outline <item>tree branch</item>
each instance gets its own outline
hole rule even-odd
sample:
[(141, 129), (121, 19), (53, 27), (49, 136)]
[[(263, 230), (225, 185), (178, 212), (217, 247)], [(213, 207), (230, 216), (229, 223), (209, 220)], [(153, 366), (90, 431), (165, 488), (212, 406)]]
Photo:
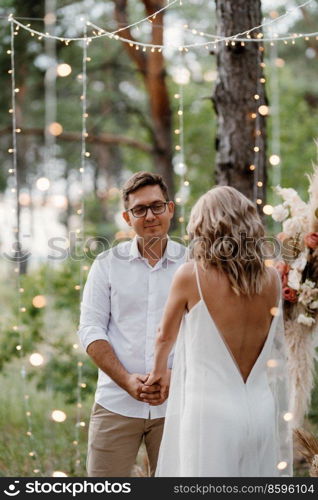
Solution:
[[(104, 145), (111, 144), (121, 145), (138, 149), (144, 152), (148, 153), (152, 153), (153, 149), (150, 145), (146, 144), (134, 139), (123, 136), (110, 134), (106, 133), (102, 133), (97, 136), (90, 135), (86, 138), (86, 142), (89, 143), (100, 144)], [(58, 136), (58, 139), (68, 142), (73, 142), (80, 141), (82, 136), (80, 132), (64, 132)], [(24, 129), (20, 130), (22, 135), (30, 136), (31, 135), (44, 137), (44, 129), (32, 128), (28, 129)], [(0, 130), (0, 136), (4, 136), (12, 133), (12, 129), (9, 127)]]

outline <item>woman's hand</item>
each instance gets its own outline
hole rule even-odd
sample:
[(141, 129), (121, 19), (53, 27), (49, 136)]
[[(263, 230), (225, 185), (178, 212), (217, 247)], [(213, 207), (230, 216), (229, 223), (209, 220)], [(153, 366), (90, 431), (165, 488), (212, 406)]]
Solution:
[(170, 381), (171, 375), (171, 371), (172, 370), (168, 369), (167, 370), (160, 372), (156, 372), (154, 371), (150, 373), (147, 379), (144, 383), (146, 386), (150, 386), (154, 384), (159, 384), (160, 386), (160, 394), (162, 402), (163, 402), (167, 399), (169, 392)]
[(160, 373), (161, 372), (154, 372), (152, 371), (148, 376), (148, 378), (144, 381), (145, 385), (149, 386), (155, 384), (155, 383), (159, 383), (160, 380), (164, 374), (164, 372)]

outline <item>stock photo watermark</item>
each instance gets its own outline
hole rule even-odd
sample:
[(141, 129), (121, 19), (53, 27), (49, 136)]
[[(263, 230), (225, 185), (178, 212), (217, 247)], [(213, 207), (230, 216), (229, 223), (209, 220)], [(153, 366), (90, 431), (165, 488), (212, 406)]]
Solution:
[[(214, 240), (205, 237), (196, 237), (186, 241), (180, 237), (172, 237), (172, 241), (180, 244), (173, 247), (174, 254), (168, 255), (171, 250), (166, 244), (166, 240), (155, 237), (147, 240), (137, 236), (138, 243), (150, 258), (157, 259), (163, 254), (167, 257), (180, 258), (187, 252), (189, 257), (199, 255), (212, 262), (218, 260), (222, 261), (237, 260), (248, 262), (255, 260), (275, 260), (280, 258), (284, 255), (285, 260), (295, 260), (295, 240), (290, 238), (283, 242), (272, 236), (255, 239), (242, 232), (238, 237), (229, 236), (219, 237)], [(110, 251), (114, 257), (120, 260), (129, 260), (130, 256), (124, 243), (132, 242), (131, 238), (111, 240), (105, 237), (89, 237), (85, 239), (74, 232), (69, 233), (68, 237), (52, 237), (47, 240), (47, 260), (58, 262), (68, 260), (79, 261), (101, 259), (107, 256)], [(18, 242), (13, 242), (11, 251), (2, 253), (2, 258), (8, 262), (19, 263), (28, 261), (32, 256), (32, 251), (23, 248), (22, 244)]]

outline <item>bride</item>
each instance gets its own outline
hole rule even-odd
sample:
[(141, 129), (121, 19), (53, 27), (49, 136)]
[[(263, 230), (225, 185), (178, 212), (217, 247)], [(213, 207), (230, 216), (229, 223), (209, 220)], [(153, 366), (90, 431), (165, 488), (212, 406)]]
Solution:
[(231, 476), (235, 477), (292, 476), (292, 463), (290, 421), (292, 417), (288, 410), (288, 393), (280, 283), (276, 270), (266, 266), (262, 253), (264, 230), (254, 205), (242, 194), (234, 188), (223, 186), (211, 189), (200, 198), (192, 210), (188, 227), (192, 259), (178, 270), (174, 279), (156, 340), (154, 367), (146, 384), (160, 383), (162, 392), (167, 393), (169, 385), (168, 356), (177, 338), (167, 412), (156, 475), (175, 477)]

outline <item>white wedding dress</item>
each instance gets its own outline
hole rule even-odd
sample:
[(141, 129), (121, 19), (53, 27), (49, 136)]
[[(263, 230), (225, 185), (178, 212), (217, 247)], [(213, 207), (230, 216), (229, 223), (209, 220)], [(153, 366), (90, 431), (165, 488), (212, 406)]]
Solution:
[(164, 430), (159, 455), (156, 476), (171, 477), (257, 477), (292, 476), (292, 448), (286, 363), (283, 322), (281, 300), (278, 308), (279, 314), (274, 316), (264, 346), (245, 383), (235, 360), (209, 312), (202, 295), (196, 266), (197, 280), (200, 300), (183, 318), (176, 344), (170, 391)]

